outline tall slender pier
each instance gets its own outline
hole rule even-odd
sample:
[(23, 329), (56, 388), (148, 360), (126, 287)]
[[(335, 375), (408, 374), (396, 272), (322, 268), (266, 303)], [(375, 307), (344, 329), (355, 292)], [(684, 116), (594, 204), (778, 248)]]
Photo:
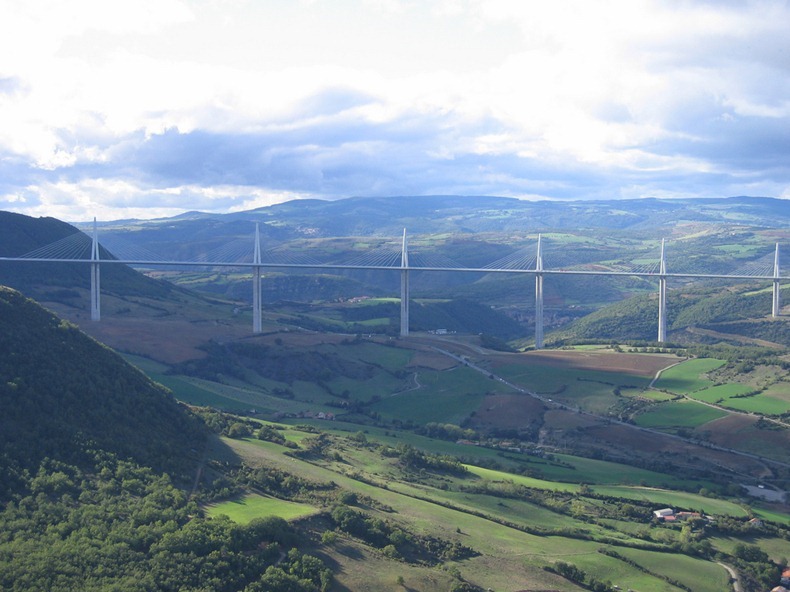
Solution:
[(542, 349), (544, 345), (544, 319), (543, 286), (543, 270), (542, 249), (541, 236), (539, 233), (537, 244), (536, 267), (535, 317), (535, 349)]
[(662, 238), (661, 247), (659, 277), (659, 300), (658, 323), (658, 342), (662, 343), (666, 341), (666, 272), (665, 249), (665, 240)]
[(253, 333), (262, 333), (262, 320), (261, 277), (261, 262), (260, 239), (259, 224), (256, 223), (254, 246), (253, 266)]
[(775, 247), (775, 251), (773, 275), (774, 278), (773, 283), (772, 306), (772, 317), (777, 318), (780, 314), (781, 304), (779, 280), (780, 276), (779, 255), (779, 243), (777, 242)]
[(400, 323), (400, 336), (405, 337), (409, 335), (409, 290), (408, 251), (406, 230), (404, 227), (402, 243), (401, 264), (401, 300)]
[(99, 262), (100, 258), (99, 253), (98, 232), (96, 219), (94, 216), (91, 255), (91, 321), (99, 321), (101, 317), (100, 304), (100, 271)]

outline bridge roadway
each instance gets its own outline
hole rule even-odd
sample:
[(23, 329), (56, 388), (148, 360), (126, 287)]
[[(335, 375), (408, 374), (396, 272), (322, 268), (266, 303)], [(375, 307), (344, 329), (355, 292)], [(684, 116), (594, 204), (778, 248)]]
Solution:
[(543, 279), (547, 276), (592, 276), (637, 277), (657, 279), (659, 283), (657, 342), (662, 343), (666, 341), (666, 313), (667, 293), (666, 288), (668, 279), (708, 279), (773, 282), (772, 317), (780, 315), (780, 288), (779, 247), (777, 242), (772, 275), (680, 273), (667, 273), (663, 239), (658, 271), (569, 269), (546, 269), (543, 264), (541, 238), (538, 234), (537, 253), (533, 269), (492, 267), (458, 267), (410, 265), (405, 228), (403, 235), (400, 265), (392, 263), (388, 265), (364, 264), (279, 263), (262, 261), (261, 256), (259, 227), (256, 228), (252, 262), (224, 261), (197, 261), (126, 259), (101, 259), (95, 220), (90, 258), (20, 257), (0, 257), (0, 261), (91, 264), (91, 318), (96, 321), (100, 320), (100, 264), (120, 264), (136, 267), (168, 267), (185, 266), (211, 268), (221, 267), (251, 269), (253, 277), (253, 333), (261, 332), (261, 269), (268, 269), (395, 271), (401, 273), (401, 287), (400, 336), (409, 336), (409, 273), (414, 272), (450, 272), (492, 274), (521, 274), (534, 275), (536, 279), (535, 300), (535, 348), (543, 348)]
[(220, 262), (167, 260), (75, 259), (49, 258), (32, 258), (0, 257), (0, 261), (14, 262), (103, 264), (123, 264), (135, 267), (163, 267), (172, 266), (248, 268), (266, 268), (347, 270), (388, 271), (490, 273), (546, 275), (619, 276), (624, 277), (704, 279), (743, 280), (761, 281), (790, 280), (788, 276), (733, 274), (671, 273), (636, 271), (611, 271), (576, 269), (550, 269), (484, 268), (416, 266), (337, 264), (285, 263), (263, 262), (259, 263), (245, 262)]

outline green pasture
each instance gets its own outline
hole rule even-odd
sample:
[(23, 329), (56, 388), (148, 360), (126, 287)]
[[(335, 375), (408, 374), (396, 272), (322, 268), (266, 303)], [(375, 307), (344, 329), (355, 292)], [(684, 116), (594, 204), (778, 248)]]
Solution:
[(715, 499), (688, 492), (643, 487), (623, 486), (616, 485), (612, 486), (593, 486), (593, 492), (614, 497), (637, 500), (648, 501), (662, 507), (671, 507), (677, 509), (703, 510), (706, 514), (744, 517), (748, 515), (747, 511), (739, 505), (727, 500)]
[(676, 588), (669, 585), (648, 574), (642, 573), (621, 561), (599, 553), (595, 551), (566, 557), (562, 557), (558, 559), (574, 565), (589, 574), (604, 582), (610, 582), (624, 590), (651, 590), (663, 592), (676, 592)]
[[(625, 589), (629, 587), (643, 591), (673, 591), (660, 578), (646, 574), (623, 562), (597, 553), (602, 543), (568, 536), (534, 536), (506, 524), (568, 529), (569, 533), (586, 532), (595, 537), (606, 536), (626, 542), (632, 540), (631, 532), (603, 530), (601, 526), (580, 521), (522, 501), (456, 491), (444, 491), (425, 485), (372, 476), (366, 468), (379, 466), (373, 459), (375, 449), (343, 450), (343, 456), (351, 464), (332, 462), (321, 465), (283, 456), (277, 447), (267, 447), (242, 441), (227, 441), (235, 451), (253, 463), (263, 462), (320, 482), (335, 482), (339, 487), (372, 497), (388, 511), (381, 512), (371, 505), (366, 511), (387, 520), (410, 525), (408, 529), (461, 542), (477, 550), (480, 555), (455, 564), (467, 580), (476, 584), (497, 589), (522, 589), (525, 581), (545, 589), (557, 589), (562, 581), (544, 574), (542, 567), (560, 560), (574, 564), (602, 580), (610, 580)], [(707, 592), (720, 583), (716, 565), (688, 559), (673, 553), (634, 555), (633, 560), (660, 575), (660, 562), (681, 558), (673, 564), (672, 577), (687, 584), (691, 589)], [(333, 554), (345, 571), (368, 572), (366, 580), (373, 589), (389, 589), (398, 574), (398, 563), (376, 564), (349, 560), (341, 554)], [(469, 467), (478, 477), (499, 481), (521, 482), (530, 486), (541, 485), (549, 489), (578, 490), (578, 486), (524, 478), (505, 473)], [(707, 499), (691, 496), (704, 503), (677, 504), (657, 499), (657, 505), (676, 505), (680, 507), (706, 507)], [(703, 577), (712, 584), (692, 585), (696, 577)], [(356, 471), (369, 476), (365, 481), (349, 476)], [(616, 550), (623, 555), (632, 549), (617, 545)], [(646, 490), (653, 500), (656, 490)], [(486, 517), (475, 515), (481, 511)]]
[(459, 424), (474, 411), (478, 409), (484, 398), (486, 393), (465, 391), (460, 393), (450, 392), (432, 392), (419, 389), (392, 396), (372, 405), (372, 409), (386, 417), (415, 422), (419, 424), (434, 422)]
[(617, 548), (617, 553), (636, 563), (650, 572), (670, 577), (696, 592), (714, 592), (730, 589), (730, 577), (728, 572), (721, 566), (713, 562), (682, 555), (678, 555), (633, 549)]
[(566, 469), (562, 467), (548, 467), (544, 472), (546, 479), (591, 484), (639, 485), (664, 488), (669, 487), (683, 489), (693, 487), (699, 490), (700, 480), (691, 481), (686, 479), (680, 479), (672, 475), (608, 461), (558, 454), (555, 458), (572, 465), (573, 469)]
[[(242, 405), (241, 409), (247, 410), (254, 408), (262, 413), (277, 412), (297, 412), (305, 408), (304, 402), (286, 399), (269, 395), (261, 389), (256, 388), (252, 385), (239, 381), (238, 385), (227, 384), (189, 377), (184, 379), (218, 397), (237, 402)], [(315, 411), (325, 411), (330, 408), (316, 405)]]
[(332, 351), (343, 357), (375, 364), (393, 372), (401, 369), (408, 364), (414, 354), (415, 351), (397, 347), (392, 347), (375, 343), (365, 342), (333, 346)]
[(696, 358), (684, 361), (663, 371), (659, 379), (655, 384), (655, 388), (686, 395), (699, 390), (713, 386), (713, 382), (702, 375), (717, 369), (724, 365), (725, 361), (708, 358)]
[(731, 398), (721, 403), (722, 405), (736, 410), (764, 415), (780, 415), (790, 412), (790, 402), (764, 394), (759, 394), (751, 397)]
[(393, 395), (374, 404), (372, 408), (383, 415), (403, 420), (409, 420), (422, 424), (430, 422), (452, 423), (457, 425), (478, 408), (486, 394), (493, 392), (511, 392), (510, 388), (467, 367), (458, 367), (448, 371), (420, 371), (416, 377), (421, 387)]
[(579, 491), (579, 485), (577, 484), (556, 482), (519, 475), (515, 475), (507, 472), (490, 469), (469, 465), (465, 465), (470, 473), (484, 480), (494, 482), (509, 482), (527, 487), (546, 490), (557, 491), (571, 492), (575, 493)]
[(727, 415), (727, 412), (689, 400), (671, 401), (659, 404), (657, 407), (640, 414), (635, 419), (635, 423), (641, 427), (656, 428), (694, 428)]
[[(315, 437), (314, 433), (305, 430), (300, 427), (305, 423), (299, 419), (297, 425), (290, 425), (286, 423), (261, 420), (256, 420), (259, 424), (270, 426), (276, 429), (286, 440), (300, 444), (306, 438)], [(253, 438), (246, 439), (253, 443), (257, 444), (265, 442), (274, 446), (280, 446), (279, 444), (271, 443)], [(327, 420), (315, 420), (318, 425), (327, 426)], [(281, 447), (277, 449), (284, 452), (285, 448)]]
[(390, 324), (390, 317), (380, 317), (376, 318), (359, 321), (355, 321), (354, 325), (365, 327), (369, 327), (373, 328), (377, 327), (386, 326)]
[[(753, 513), (755, 516), (764, 520), (790, 525), (790, 514), (780, 512), (764, 507), (758, 502), (752, 507)], [(786, 557), (790, 560), (790, 552)]]
[(585, 370), (547, 366), (516, 364), (507, 364), (496, 368), (496, 374), (529, 390), (560, 400), (589, 412), (604, 415), (619, 401), (614, 391), (618, 387), (626, 386), (644, 390), (649, 384), (651, 378), (597, 370)]
[(289, 520), (299, 518), (313, 514), (319, 511), (316, 507), (305, 504), (292, 502), (264, 496), (258, 494), (250, 493), (239, 498), (209, 505), (205, 508), (209, 516), (225, 515), (235, 522), (243, 524), (247, 524), (254, 519), (274, 516)]
[(362, 380), (341, 376), (332, 379), (326, 382), (332, 392), (339, 395), (346, 391), (350, 393), (352, 399), (356, 400), (367, 401), (371, 400), (375, 395), (383, 398), (404, 390), (408, 383), (404, 379), (398, 378), (386, 372), (378, 372), (368, 379)]
[[(551, 459), (524, 453), (507, 452), (498, 449), (457, 443), (450, 441), (430, 438), (408, 431), (399, 431), (338, 421), (328, 422), (320, 420), (291, 419), (280, 422), (286, 425), (293, 424), (308, 424), (335, 435), (350, 436), (362, 431), (368, 440), (382, 443), (394, 447), (400, 444), (407, 444), (430, 453), (454, 456), (471, 465), (497, 462), (506, 469), (517, 470), (529, 469), (540, 472), (544, 478), (543, 482), (558, 481), (568, 483), (577, 483), (619, 485), (643, 485), (653, 487), (676, 487), (680, 489), (706, 487), (710, 485), (706, 482), (683, 480), (671, 475), (612, 462), (556, 453)], [(508, 478), (510, 473), (502, 472), (503, 478)]]
[(726, 400), (749, 392), (754, 389), (746, 385), (734, 383), (718, 385), (689, 393), (687, 396), (700, 401), (708, 403), (716, 404)]
[(374, 298), (370, 298), (364, 299), (354, 303), (355, 306), (370, 306), (384, 304), (400, 303), (400, 298), (396, 298), (392, 297), (391, 298), (383, 297), (376, 297)]
[(464, 492), (436, 490), (430, 493), (435, 499), (450, 503), (459, 510), (475, 513), (482, 513), (495, 519), (529, 528), (540, 527), (546, 529), (561, 529), (571, 532), (582, 530), (594, 539), (618, 539), (625, 544), (632, 543), (638, 543), (637, 539), (629, 533), (611, 530), (599, 524), (589, 523), (580, 524), (579, 520), (571, 516), (554, 511), (529, 502), (513, 498), (505, 498), (494, 495), (480, 494), (471, 494)]
[[(740, 506), (729, 501), (709, 498), (692, 493), (637, 486), (615, 485), (596, 485), (592, 487), (593, 493), (619, 498), (648, 501), (656, 504), (656, 506), (692, 509), (696, 510), (701, 509), (710, 514), (737, 516), (746, 516), (747, 512)], [(478, 477), (493, 482), (509, 482), (531, 488), (578, 493), (579, 485), (532, 478), (484, 468), (466, 465), (469, 472)]]
[(207, 406), (228, 411), (245, 411), (250, 409), (250, 405), (244, 402), (218, 394), (212, 390), (204, 388), (195, 384), (187, 378), (176, 376), (161, 376), (156, 380), (171, 390), (176, 398), (181, 401), (192, 405), (203, 406)]
[(195, 383), (191, 378), (166, 374), (168, 367), (158, 362), (138, 356), (130, 355), (123, 355), (126, 360), (144, 372), (150, 378), (171, 390), (176, 399), (191, 405), (204, 406), (209, 406), (229, 411), (242, 411), (250, 409), (250, 405), (236, 399), (224, 396), (212, 390), (203, 387)]
[(765, 251), (765, 245), (745, 244), (731, 244), (729, 245), (717, 245), (712, 248), (723, 252), (728, 255), (739, 257), (746, 257), (755, 255)]

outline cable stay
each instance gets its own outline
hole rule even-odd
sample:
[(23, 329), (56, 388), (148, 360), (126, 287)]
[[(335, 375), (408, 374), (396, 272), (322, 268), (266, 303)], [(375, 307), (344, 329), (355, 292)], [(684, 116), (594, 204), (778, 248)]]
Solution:
[(91, 256), (92, 239), (82, 231), (79, 231), (47, 245), (38, 248), (19, 256), (20, 259), (81, 259), (90, 260)]
[(770, 251), (757, 259), (745, 263), (735, 269), (732, 273), (734, 275), (761, 277), (770, 276), (774, 274), (775, 256), (775, 252), (772, 248)]
[(463, 269), (465, 266), (457, 261), (440, 253), (430, 252), (422, 252), (417, 248), (411, 247), (409, 254), (409, 264), (411, 268), (417, 268), (421, 267), (430, 268), (453, 269)]
[(384, 246), (366, 251), (341, 263), (337, 263), (339, 266), (343, 264), (355, 267), (391, 267), (395, 268), (401, 266), (401, 250), (390, 247)]
[(154, 263), (165, 261), (164, 257), (146, 248), (116, 236), (104, 236), (99, 242), (100, 248), (112, 254), (110, 257), (101, 257), (104, 258), (113, 258), (125, 261), (141, 261)]
[(535, 246), (530, 245), (521, 248), (493, 262), (482, 267), (486, 269), (530, 270), (535, 269), (537, 259)]

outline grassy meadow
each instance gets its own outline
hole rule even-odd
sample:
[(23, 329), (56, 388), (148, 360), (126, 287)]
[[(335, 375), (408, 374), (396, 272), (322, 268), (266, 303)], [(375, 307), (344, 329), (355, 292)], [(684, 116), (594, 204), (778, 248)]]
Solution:
[[(586, 485), (535, 478), (467, 463), (465, 473), (408, 469), (394, 452), (399, 445), (410, 445), (437, 455), (461, 445), (378, 428), (352, 432), (353, 425), (316, 421), (307, 433), (304, 426), (280, 424), (279, 430), (286, 438), (297, 433), (303, 450), (324, 426), (330, 439), (319, 454), (303, 460), (281, 445), (249, 439), (241, 440), (223, 439), (223, 443), (248, 465), (288, 471), (316, 483), (334, 484), (332, 499), (347, 491), (357, 496), (350, 507), (409, 533), (460, 544), (474, 551), (469, 557), (444, 561), (437, 565), (413, 565), (390, 559), (361, 539), (336, 527), (332, 542), (315, 548), (338, 564), (337, 583), (350, 589), (393, 589), (394, 582), (402, 581), (429, 592), (446, 590), (457, 577), (485, 589), (575, 589), (568, 581), (544, 570), (560, 561), (571, 563), (593, 577), (619, 586), (648, 592), (680, 590), (665, 577), (671, 566), (672, 580), (696, 591), (720, 590), (729, 580), (728, 572), (714, 561), (680, 552), (673, 547), (680, 539), (680, 529), (658, 525), (652, 519), (651, 508), (670, 506), (685, 509), (703, 509), (708, 514), (744, 519), (749, 515), (742, 505), (686, 492), (615, 484)], [(248, 507), (259, 507), (253, 515), (280, 515), (300, 509), (308, 514), (314, 507), (327, 512), (332, 503), (328, 498), (280, 506), (255, 493), (213, 506), (212, 513), (224, 513), (239, 521), (249, 520)], [(580, 479), (615, 482), (616, 468), (564, 455), (559, 461), (576, 464)], [(307, 522), (318, 540), (331, 525), (320, 514)], [(780, 539), (768, 536), (763, 543), (777, 554), (786, 549)], [(642, 518), (632, 518), (612, 511), (618, 506), (640, 509)], [(710, 539), (714, 544), (732, 550), (732, 539)]]
[(235, 522), (242, 524), (248, 523), (254, 519), (275, 516), (288, 520), (306, 517), (317, 512), (317, 508), (307, 505), (274, 498), (252, 493), (248, 493), (236, 499), (229, 500), (214, 504), (207, 505), (204, 510), (211, 516), (225, 515)]

